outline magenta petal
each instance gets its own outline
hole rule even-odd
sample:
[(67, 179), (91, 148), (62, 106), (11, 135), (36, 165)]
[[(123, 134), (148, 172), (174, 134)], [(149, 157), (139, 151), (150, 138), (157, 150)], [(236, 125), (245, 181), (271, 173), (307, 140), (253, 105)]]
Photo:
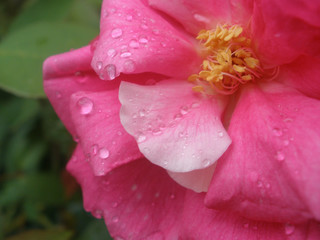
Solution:
[(137, 159), (142, 156), (133, 137), (128, 134), (123, 128), (120, 122), (119, 113), (121, 105), (118, 99), (118, 89), (108, 91), (95, 93), (87, 92), (79, 92), (72, 95), (70, 107), (72, 117), (80, 143), (88, 161), (89, 161), (93, 169), (94, 174), (98, 176), (103, 175), (110, 171), (112, 169), (121, 165)]
[(320, 98), (320, 58), (317, 58), (308, 56), (302, 56), (293, 62), (287, 65), (281, 67), (281, 74), (279, 78), (281, 80), (286, 84), (291, 86), (296, 89), (311, 97)]
[(109, 80), (113, 80), (121, 73), (133, 73), (152, 72), (170, 76), (186, 77), (195, 72), (201, 64), (201, 60), (197, 53), (196, 48), (187, 35), (181, 32), (172, 26), (157, 13), (138, 0), (125, 1), (123, 0), (110, 0), (103, 2), (100, 26), (100, 35), (92, 62), (92, 67), (102, 79)]
[(153, 163), (173, 172), (186, 172), (207, 167), (211, 165), (223, 154), (230, 144), (231, 141), (222, 124), (220, 118), (227, 102), (226, 98), (214, 97), (207, 97), (199, 95), (192, 91), (193, 85), (183, 80), (167, 80), (151, 86), (143, 86), (125, 82), (121, 83), (119, 92), (119, 96), (122, 106), (120, 114), (121, 121), (127, 132), (135, 137), (139, 146), (140, 151)]
[(313, 240), (319, 239), (320, 234), (319, 225), (313, 222), (298, 225), (257, 222), (240, 217), (234, 214), (207, 209), (203, 203), (204, 195), (185, 190), (171, 180), (164, 170), (151, 164), (147, 160), (142, 159), (117, 168), (105, 176), (98, 177), (93, 175), (89, 164), (87, 163), (80, 147), (78, 147), (68, 164), (67, 168), (77, 179), (82, 186), (85, 209), (98, 218), (104, 217), (107, 226), (111, 235), (115, 239), (147, 239), (151, 240), (178, 239), (195, 239), (199, 240), (218, 239), (232, 240), (236, 239), (289, 240), (300, 240), (304, 239)]
[(269, 83), (260, 90), (257, 86), (248, 87), (242, 94), (233, 114), (228, 131), (233, 141), (232, 145), (218, 162), (206, 199), (207, 206), (217, 209), (226, 209), (239, 212), (244, 216), (257, 220), (297, 222), (314, 217), (320, 220), (320, 207), (319, 203), (320, 195), (320, 163), (319, 159), (320, 153), (320, 105), (318, 100), (306, 97), (298, 92), (280, 85)]
[(70, 112), (69, 105), (71, 95), (76, 92), (81, 91), (103, 91), (117, 86), (117, 83), (107, 84), (99, 79), (91, 69), (90, 63), (92, 56), (89, 46), (82, 48), (48, 58), (44, 63), (43, 67), (44, 77), (44, 90), (56, 112), (70, 133), (75, 137), (76, 133)]
[(250, 4), (246, 3), (246, 1), (218, 0), (203, 0), (199, 1), (189, 0), (164, 0), (160, 1), (156, 0), (148, 0), (149, 4), (153, 7), (164, 12), (181, 23), (186, 29), (188, 31), (196, 35), (201, 29), (211, 29), (215, 28), (217, 24), (230, 24), (239, 23), (246, 25), (247, 21), (251, 14)]
[(257, 46), (260, 58), (265, 66), (269, 66), (272, 67), (291, 62), (300, 55), (320, 56), (320, 46), (319, 42), (320, 38), (320, 34), (319, 1), (310, 1), (298, 0), (294, 1), (288, 0), (281, 1), (275, 0), (262, 0), (260, 1), (255, 1), (254, 13), (252, 18), (253, 38)]

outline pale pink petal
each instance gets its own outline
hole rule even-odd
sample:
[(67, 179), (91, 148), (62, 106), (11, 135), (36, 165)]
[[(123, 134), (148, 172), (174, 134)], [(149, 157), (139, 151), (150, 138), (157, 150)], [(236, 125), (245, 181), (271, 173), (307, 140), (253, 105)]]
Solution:
[(265, 67), (271, 67), (289, 63), (301, 55), (319, 56), (320, 52), (320, 46), (319, 42), (320, 38), (320, 34), (319, 1), (304, 1), (300, 0), (294, 1), (287, 0), (283, 1), (273, 0), (264, 0), (260, 1), (255, 1), (254, 13), (252, 19), (253, 39), (257, 47), (259, 57)]
[(70, 96), (74, 93), (80, 91), (103, 91), (118, 86), (118, 83), (107, 84), (106, 82), (101, 81), (91, 69), (90, 63), (92, 56), (89, 46), (65, 53), (50, 57), (45, 61), (43, 66), (44, 80), (44, 90), (49, 100), (62, 121), (71, 134), (75, 137), (76, 133), (74, 127), (71, 117), (69, 108)]
[(178, 21), (183, 25), (185, 29), (195, 35), (202, 29), (215, 29), (217, 24), (233, 24), (240, 23), (246, 25), (250, 17), (251, 11), (251, 6), (250, 1), (218, 0), (203, 0), (199, 1), (189, 0), (164, 0), (160, 1), (156, 0), (148, 0), (149, 4), (156, 9), (160, 10), (169, 15)]
[(302, 56), (293, 62), (287, 65), (281, 66), (281, 74), (279, 78), (281, 80), (286, 84), (291, 86), (305, 94), (312, 97), (320, 98), (320, 58), (318, 58), (307, 56)]
[(189, 171), (191, 172), (174, 172), (168, 171), (169, 176), (178, 183), (182, 186), (188, 189), (190, 189), (196, 192), (207, 192), (213, 175), (216, 164), (214, 164), (204, 169)]
[(142, 156), (137, 146), (135, 139), (124, 130), (120, 122), (119, 113), (121, 105), (118, 99), (118, 89), (102, 92), (78, 92), (72, 95), (70, 106), (72, 118), (76, 129), (78, 139), (87, 158), (93, 169), (94, 174), (98, 176), (105, 174), (115, 167), (136, 160)]
[(93, 175), (89, 164), (85, 161), (85, 157), (80, 148), (77, 148), (67, 167), (70, 172), (75, 176), (82, 187), (85, 209), (98, 218), (104, 217), (106, 224), (111, 235), (115, 239), (147, 239), (151, 240), (178, 239), (195, 239), (199, 240), (216, 239), (232, 240), (237, 239), (286, 240), (300, 240), (304, 239), (313, 240), (320, 239), (319, 223), (311, 222), (299, 225), (293, 225), (289, 223), (275, 223), (257, 222), (240, 217), (234, 214), (207, 209), (203, 203), (204, 195), (185, 190), (169, 178), (165, 171), (143, 159), (129, 163), (114, 170), (105, 176), (98, 177)]
[(125, 82), (121, 83), (119, 92), (119, 96), (122, 106), (120, 114), (120, 118), (123, 125), (127, 132), (136, 138), (140, 150), (148, 160), (155, 164), (174, 172), (186, 172), (207, 167), (214, 163), (224, 152), (230, 146), (231, 141), (222, 124), (220, 118), (227, 101), (225, 98), (213, 97), (208, 97), (197, 94), (191, 89), (193, 85), (183, 80), (167, 80), (151, 86), (143, 86)]
[(97, 44), (92, 62), (92, 66), (101, 78), (107, 80), (111, 80), (117, 77), (121, 73), (133, 73), (152, 72), (170, 76), (186, 77), (197, 71), (201, 63), (200, 59), (192, 39), (172, 26), (158, 14), (139, 0), (133, 0), (129, 1), (121, 0), (110, 0), (103, 2), (102, 11), (102, 15), (100, 23), (100, 37)]
[(219, 210), (225, 209), (238, 212), (242, 215), (256, 220), (277, 221), (288, 221), (297, 222), (312, 218), (320, 219), (320, 207), (319, 203), (320, 195), (320, 163), (319, 159), (320, 153), (320, 101), (309, 98), (294, 90), (279, 84), (268, 83), (260, 88), (252, 85), (243, 91), (233, 114), (228, 131), (233, 142), (232, 146), (226, 152), (218, 162), (206, 199), (206, 205)]

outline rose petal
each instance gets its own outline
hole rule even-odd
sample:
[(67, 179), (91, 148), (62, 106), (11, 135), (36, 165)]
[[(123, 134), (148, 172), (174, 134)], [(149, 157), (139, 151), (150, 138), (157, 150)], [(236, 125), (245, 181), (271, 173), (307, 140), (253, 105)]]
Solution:
[(92, 62), (92, 66), (101, 78), (107, 80), (112, 80), (118, 76), (121, 72), (126, 73), (131, 73), (152, 72), (172, 76), (186, 77), (197, 71), (201, 63), (201, 59), (199, 58), (195, 47), (187, 35), (181, 32), (172, 26), (157, 13), (138, 0), (127, 1), (121, 0), (110, 0), (103, 2), (102, 11), (102, 16), (100, 24), (100, 35)]
[(206, 168), (189, 172), (174, 172), (168, 171), (169, 176), (175, 181), (179, 184), (184, 187), (192, 190), (196, 192), (207, 192), (213, 175), (216, 164), (214, 164)]
[(133, 137), (126, 133), (120, 122), (119, 113), (121, 105), (118, 99), (118, 89), (108, 91), (92, 93), (88, 92), (79, 92), (72, 95), (70, 106), (72, 117), (80, 143), (88, 161), (89, 161), (93, 169), (94, 174), (98, 176), (105, 174), (115, 167), (136, 160), (142, 156)]
[(117, 87), (119, 83), (108, 84), (100, 80), (93, 71), (87, 71), (91, 68), (90, 63), (92, 56), (89, 45), (87, 47), (50, 57), (45, 61), (43, 66), (44, 78), (44, 90), (56, 112), (70, 133), (75, 137), (76, 133), (69, 109), (70, 96), (74, 93), (80, 91), (103, 91)]
[(149, 4), (153, 7), (164, 12), (180, 22), (187, 30), (195, 35), (202, 29), (211, 29), (216, 28), (216, 24), (233, 24), (241, 22), (246, 24), (249, 18), (251, 11), (250, 4), (247, 4), (246, 1), (210, 0), (195, 1), (193, 0), (165, 0), (161, 1), (153, 0), (148, 0)]
[(287, 65), (281, 67), (281, 74), (279, 78), (281, 80), (286, 84), (298, 90), (311, 97), (320, 98), (320, 59), (308, 56), (302, 56), (293, 62)]
[(320, 163), (319, 159), (320, 151), (320, 108), (319, 101), (302, 95), (296, 91), (278, 84), (268, 83), (262, 87), (263, 92), (256, 86), (249, 86), (242, 94), (233, 114), (228, 131), (234, 143), (218, 162), (206, 199), (206, 205), (216, 209), (226, 209), (238, 212), (242, 215), (256, 220), (297, 222), (312, 218), (320, 219), (320, 207), (319, 203), (320, 195)]
[(198, 95), (191, 90), (193, 85), (185, 81), (167, 80), (152, 86), (141, 86), (126, 82), (122, 82), (120, 87), (119, 94), (120, 101), (122, 105), (120, 116), (121, 121), (127, 132), (135, 137), (138, 143), (140, 151), (153, 163), (174, 172), (186, 172), (207, 167), (211, 165), (221, 156), (231, 143), (231, 141), (222, 124), (220, 118), (226, 103), (226, 99), (215, 97), (207, 97)]
[(233, 239), (290, 240), (306, 239), (315, 240), (319, 238), (320, 234), (319, 225), (313, 222), (298, 225), (257, 222), (240, 217), (234, 214), (207, 209), (203, 204), (204, 195), (195, 193), (186, 190), (173, 182), (164, 170), (151, 164), (146, 160), (142, 159), (122, 166), (114, 170), (105, 176), (99, 177), (94, 176), (80, 148), (77, 148), (72, 159), (68, 162), (68, 170), (75, 176), (82, 187), (85, 209), (97, 217), (104, 217), (111, 236), (115, 239), (197, 239), (201, 240), (212, 239)]
[(271, 0), (264, 0), (260, 1), (255, 1), (254, 11), (252, 20), (253, 38), (256, 44), (260, 59), (265, 67), (272, 67), (291, 62), (300, 55), (304, 55), (319, 56), (320, 52), (320, 45), (318, 44), (320, 39), (319, 3), (304, 1), (300, 0), (294, 1), (287, 0), (283, 1)]

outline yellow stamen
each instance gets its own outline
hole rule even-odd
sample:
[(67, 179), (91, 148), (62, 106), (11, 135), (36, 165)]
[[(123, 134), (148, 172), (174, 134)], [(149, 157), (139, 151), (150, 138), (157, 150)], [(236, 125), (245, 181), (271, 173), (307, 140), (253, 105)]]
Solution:
[(231, 26), (223, 25), (224, 26), (218, 25), (216, 29), (212, 30), (201, 30), (196, 38), (203, 44), (206, 58), (203, 60), (202, 69), (198, 74), (194, 74), (189, 77), (188, 80), (198, 85), (192, 88), (197, 92), (205, 92), (205, 86), (211, 86), (216, 91), (228, 94), (233, 93), (240, 85), (250, 81), (254, 81), (260, 74), (261, 69), (259, 60), (255, 56), (251, 48), (251, 40), (244, 35), (242, 27), (235, 25)]

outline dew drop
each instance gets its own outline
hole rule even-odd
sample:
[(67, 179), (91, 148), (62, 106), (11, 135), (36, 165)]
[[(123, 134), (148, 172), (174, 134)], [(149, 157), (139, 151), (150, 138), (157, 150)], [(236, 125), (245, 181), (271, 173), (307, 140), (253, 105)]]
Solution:
[(210, 23), (210, 20), (206, 17), (202, 15), (198, 14), (194, 14), (194, 19), (199, 22), (208, 23)]
[(101, 70), (102, 69), (103, 63), (101, 61), (97, 61), (96, 66), (98, 70)]
[(98, 145), (94, 144), (93, 146), (92, 144), (91, 151), (94, 156), (95, 155), (97, 154), (98, 150)]
[(218, 131), (218, 135), (221, 139), (224, 135), (225, 134), (221, 131)]
[(248, 228), (249, 227), (249, 223), (245, 223), (243, 226), (244, 228)]
[(180, 109), (180, 113), (183, 115), (185, 115), (189, 112), (189, 108), (186, 106), (182, 106)]
[(148, 43), (148, 39), (144, 37), (140, 37), (139, 42), (142, 44), (147, 44)]
[(127, 21), (132, 21), (133, 17), (132, 15), (127, 15), (126, 18)]
[(117, 204), (119, 203), (115, 202), (113, 204), (112, 202), (112, 207), (115, 208), (119, 205)]
[(119, 130), (117, 133), (118, 136), (121, 136), (122, 134), (121, 130), (120, 132)]
[(203, 167), (208, 167), (210, 163), (211, 162), (207, 159), (203, 159), (205, 160), (202, 160), (202, 163)]
[(142, 133), (138, 133), (138, 135), (136, 137), (137, 142), (140, 143), (144, 142), (146, 140), (146, 136)]
[(112, 222), (116, 223), (119, 222), (119, 218), (117, 216), (113, 216), (115, 217), (112, 217)]
[(86, 115), (91, 113), (93, 108), (93, 103), (90, 99), (86, 97), (83, 97), (78, 100), (77, 104), (80, 110), (80, 112), (82, 115)]
[(258, 180), (257, 185), (260, 189), (263, 185), (264, 184), (260, 181), (259, 182)]
[(285, 156), (283, 152), (281, 151), (277, 151), (276, 156), (275, 155), (276, 160), (281, 161), (283, 161), (285, 158)]
[(99, 152), (99, 157), (103, 159), (107, 159), (109, 156), (110, 155), (109, 150), (104, 147), (100, 149)]
[(175, 194), (172, 193), (170, 196), (171, 199), (175, 199), (176, 198)]
[(179, 112), (179, 114), (177, 114), (174, 116), (174, 120), (179, 120), (183, 117), (182, 116)]
[(168, 45), (164, 42), (162, 42), (160, 43), (162, 47), (166, 47)]
[(148, 27), (146, 24), (141, 24), (141, 26), (140, 27), (145, 30), (149, 28)]
[(124, 62), (124, 71), (127, 73), (131, 73), (135, 71), (136, 67), (135, 62), (132, 60), (128, 60)]
[(288, 141), (290, 140), (284, 140), (283, 144), (284, 146), (288, 146), (290, 142)]
[(143, 109), (142, 108), (139, 112), (139, 116), (142, 117), (144, 117), (146, 115), (146, 111)]
[(153, 31), (153, 34), (158, 35), (159, 35), (160, 32), (159, 29), (153, 29), (152, 33)]
[(131, 187), (131, 191), (136, 191), (138, 186), (136, 185), (138, 184), (133, 184)]
[(122, 30), (120, 28), (116, 28), (112, 30), (111, 33), (111, 37), (114, 38), (118, 38), (122, 36)]
[(96, 218), (101, 219), (102, 217), (102, 211), (100, 210), (95, 210), (93, 213), (93, 214)]
[(140, 45), (138, 41), (134, 39), (132, 39), (129, 43), (129, 45), (130, 47), (135, 49), (139, 48)]
[(55, 93), (57, 98), (60, 99), (62, 96), (61, 92), (58, 91)]
[(294, 232), (295, 228), (292, 224), (286, 224), (285, 227), (285, 233), (286, 235), (290, 235)]
[(152, 134), (156, 136), (161, 135), (162, 134), (162, 130), (161, 132), (160, 128), (156, 128), (152, 130)]
[(278, 128), (274, 128), (273, 130), (273, 134), (276, 136), (282, 136), (283, 135), (282, 130)]
[(194, 102), (193, 104), (192, 102), (191, 108), (197, 108), (201, 105), (200, 104), (199, 102)]
[(107, 55), (112, 58), (115, 56), (116, 56), (117, 52), (115, 49), (112, 48), (107, 51)]
[(129, 52), (125, 52), (121, 53), (120, 57), (125, 58), (127, 58), (131, 56), (132, 54)]
[(107, 80), (112, 80), (116, 78), (116, 66), (113, 64), (109, 64), (104, 68), (104, 72), (105, 72), (107, 76)]

